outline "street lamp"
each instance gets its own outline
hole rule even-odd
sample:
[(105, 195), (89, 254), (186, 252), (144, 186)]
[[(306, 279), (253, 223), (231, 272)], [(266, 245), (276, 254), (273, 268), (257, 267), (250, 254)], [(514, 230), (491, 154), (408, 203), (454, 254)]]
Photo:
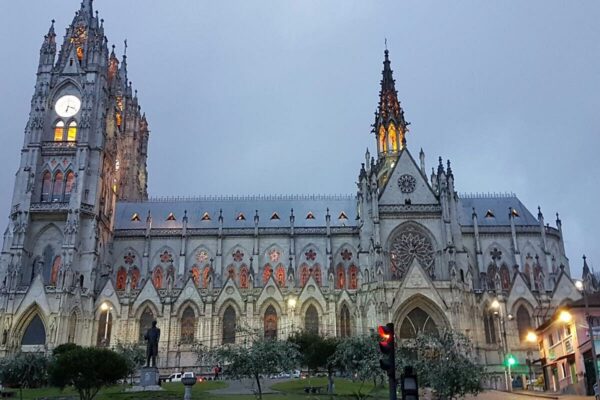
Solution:
[[(533, 353), (531, 350), (527, 352), (528, 357), (527, 361), (529, 373), (529, 386), (530, 390), (533, 389), (533, 382), (534, 378), (532, 366), (534, 360)], [(525, 338), (526, 341), (533, 344), (538, 342), (538, 338), (537, 334), (533, 331), (528, 331)]]
[[(589, 283), (587, 281), (585, 282), (577, 280), (575, 283), (576, 288), (581, 292), (584, 300), (586, 321), (587, 321), (589, 335), (590, 339), (594, 371), (596, 382), (596, 387), (600, 390), (600, 377), (598, 373), (597, 357), (595, 345), (594, 333), (592, 321), (592, 318), (589, 311), (589, 306), (586, 287), (585, 283)], [(585, 261), (585, 255), (584, 258)]]
[(100, 307), (102, 311), (106, 312), (106, 318), (105, 323), (104, 336), (103, 341), (105, 346), (107, 345), (108, 341), (108, 330), (109, 322), (110, 312), (113, 308), (107, 302), (103, 302)]
[(294, 330), (294, 313), (297, 302), (297, 300), (296, 298), (292, 296), (293, 297), (289, 297), (287, 303), (288, 307), (291, 312), (291, 331), (293, 334)]
[[(512, 392), (511, 372), (511, 368), (515, 363), (515, 359), (511, 356), (509, 360), (507, 357), (509, 354), (509, 349), (507, 339), (505, 324), (505, 319), (502, 312), (502, 308), (500, 302), (496, 299), (494, 299), (491, 304), (491, 308), (494, 310), (494, 314), (498, 317), (502, 338), (501, 342), (503, 355), (502, 354), (502, 358), (506, 367), (505, 370), (505, 376), (506, 390)], [(508, 313), (507, 317), (510, 321), (512, 319), (512, 315)]]

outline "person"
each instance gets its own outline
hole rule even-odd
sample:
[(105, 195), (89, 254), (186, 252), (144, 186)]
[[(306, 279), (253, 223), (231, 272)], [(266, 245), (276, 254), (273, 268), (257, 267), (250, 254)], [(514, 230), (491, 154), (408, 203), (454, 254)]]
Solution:
[(148, 330), (144, 336), (144, 338), (147, 342), (147, 360), (146, 367), (156, 367), (156, 357), (158, 354), (158, 345), (160, 337), (160, 330), (157, 326), (157, 321), (152, 321), (152, 327), (148, 329)]
[(214, 380), (218, 380), (219, 376), (219, 367), (217, 366), (215, 366), (213, 370), (214, 374)]

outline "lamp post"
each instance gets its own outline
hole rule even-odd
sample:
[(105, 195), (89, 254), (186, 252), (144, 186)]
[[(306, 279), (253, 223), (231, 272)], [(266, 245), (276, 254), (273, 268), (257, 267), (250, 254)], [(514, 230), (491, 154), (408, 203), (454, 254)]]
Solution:
[(294, 330), (294, 317), (295, 309), (297, 302), (296, 298), (292, 296), (292, 297), (289, 298), (287, 302), (288, 308), (290, 311), (291, 317), (290, 315), (291, 321), (291, 330), (290, 334), (293, 334)]
[(594, 333), (593, 329), (592, 318), (589, 311), (589, 306), (586, 287), (585, 282), (577, 280), (575, 283), (576, 288), (581, 292), (584, 300), (585, 313), (589, 334), (590, 339), (594, 371), (596, 383), (596, 387), (600, 390), (600, 377), (598, 373), (597, 361), (597, 357), (595, 345)]
[[(505, 364), (505, 377), (506, 389), (509, 393), (512, 391), (511, 372), (511, 366), (515, 363), (515, 359), (511, 357), (507, 358), (509, 352), (509, 348), (508, 344), (505, 324), (505, 320), (500, 303), (496, 298), (491, 304), (491, 308), (495, 310), (494, 314), (498, 317), (501, 334), (502, 335), (501, 342), (503, 356), (502, 358)], [(510, 321), (512, 318), (512, 314), (508, 314), (507, 316)]]
[(103, 340), (105, 346), (108, 346), (108, 330), (109, 322), (110, 312), (112, 308), (107, 302), (103, 302), (100, 307), (102, 311), (106, 312), (106, 318), (105, 323), (104, 336)]

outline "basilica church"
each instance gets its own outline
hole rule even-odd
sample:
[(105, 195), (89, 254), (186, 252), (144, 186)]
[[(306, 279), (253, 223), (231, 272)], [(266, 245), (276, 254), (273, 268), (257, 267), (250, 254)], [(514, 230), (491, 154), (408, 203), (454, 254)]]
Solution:
[(381, 85), (372, 132), (373, 148), (356, 167), (357, 183), (348, 181), (348, 196), (276, 195), (152, 199), (147, 196), (147, 154), (150, 126), (128, 77), (126, 55), (118, 56), (108, 43), (103, 23), (90, 0), (84, 0), (61, 41), (56, 35), (53, 21), (42, 41), (35, 84), (0, 262), (0, 355), (22, 351), (47, 351), (67, 341), (86, 346), (113, 346), (120, 342), (139, 343), (154, 319), (161, 330), (159, 366), (167, 370), (196, 364), (195, 343), (211, 347), (245, 340), (244, 328), (257, 329), (267, 337), (284, 339), (293, 331), (304, 330), (337, 337), (366, 334), (382, 323), (394, 322), (398, 340), (414, 338), (417, 333), (452, 329), (467, 335), (474, 343), (474, 356), (492, 372), (503, 372), (502, 360), (509, 351), (523, 364), (537, 352), (538, 344), (526, 341), (528, 331), (547, 319), (563, 303), (581, 298), (572, 281), (559, 216), (550, 226), (539, 208), (533, 213), (513, 194), (459, 194), (460, 176), (454, 176), (450, 161), (440, 158), (427, 165), (424, 151), (410, 148), (410, 131), (395, 86), (388, 49), (384, 51)]

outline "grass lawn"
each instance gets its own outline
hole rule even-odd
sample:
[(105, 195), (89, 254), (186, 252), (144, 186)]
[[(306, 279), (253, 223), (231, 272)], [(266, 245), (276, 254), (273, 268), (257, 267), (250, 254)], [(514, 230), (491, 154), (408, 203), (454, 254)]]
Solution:
[[(279, 383), (272, 386), (273, 389), (283, 392), (286, 396), (279, 398), (292, 399), (307, 399), (321, 398), (326, 399), (331, 397), (326, 393), (327, 381), (327, 377), (316, 377), (304, 379), (296, 379)], [(383, 387), (380, 386), (374, 387), (372, 382), (368, 382), (362, 383), (340, 378), (334, 378), (335, 392), (335, 396), (340, 399), (353, 398), (355, 393), (369, 394), (373, 399), (388, 399), (388, 390), (387, 385)], [(309, 394), (304, 393), (304, 388), (309, 386), (316, 387), (322, 387), (322, 394)], [(266, 398), (274, 400), (277, 399), (276, 395), (270, 395)]]
[[(184, 388), (183, 383), (164, 383), (161, 387), (165, 390), (157, 392), (125, 392), (126, 385), (118, 385), (103, 389), (95, 398), (98, 400), (133, 400), (142, 399), (179, 400), (183, 398)], [(56, 388), (43, 388), (39, 389), (31, 389), (23, 390), (23, 400), (33, 400), (48, 397), (61, 397), (74, 396), (78, 399), (78, 394), (73, 388), (66, 388), (63, 392)], [(192, 389), (192, 394), (194, 398), (199, 398), (206, 399), (210, 398), (204, 392), (208, 390), (225, 388), (227, 384), (221, 381), (205, 381), (205, 382), (195, 384)], [(18, 389), (17, 391), (15, 399), (19, 399)]]

